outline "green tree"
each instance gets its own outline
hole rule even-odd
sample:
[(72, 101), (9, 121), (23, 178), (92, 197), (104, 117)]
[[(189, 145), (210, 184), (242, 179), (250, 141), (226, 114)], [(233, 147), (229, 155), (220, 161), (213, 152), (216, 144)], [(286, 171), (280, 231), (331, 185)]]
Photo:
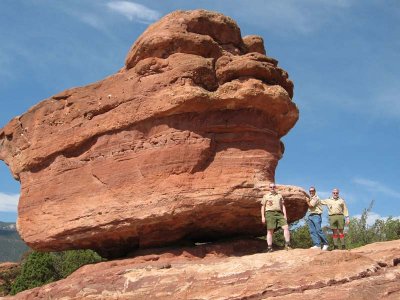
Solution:
[(95, 252), (91, 250), (69, 250), (71, 251), (55, 252), (40, 252), (34, 251), (30, 252), (22, 263), (21, 272), (12, 285), (11, 290), (11, 294), (14, 295), (19, 292), (46, 284), (66, 277), (83, 265), (103, 261), (103, 259)]
[(11, 294), (15, 294), (21, 291), (32, 288), (37, 287), (50, 282), (60, 279), (54, 267), (52, 257), (50, 253), (40, 252), (33, 251), (27, 258), (25, 262), (23, 263), (20, 275), (16, 279), (12, 286), (11, 290)]
[(351, 218), (347, 235), (346, 239), (347, 241), (347, 247), (350, 249), (362, 246), (368, 244), (376, 242), (393, 240), (400, 239), (400, 220), (394, 219), (390, 217), (386, 219), (379, 219), (375, 220), (374, 224), (368, 225), (367, 219), (369, 214), (371, 211), (374, 201), (371, 202), (368, 208), (364, 210), (360, 218)]
[(384, 220), (380, 219), (376, 220), (371, 229), (374, 233), (376, 237), (376, 241), (388, 241), (392, 240), (399, 239), (400, 235), (400, 220), (392, 219), (394, 218), (390, 217), (386, 220)]
[[(371, 225), (368, 224), (368, 217), (373, 207), (374, 201), (371, 201), (370, 205), (363, 212), (360, 218), (351, 218), (347, 231), (345, 240), (347, 249), (351, 249), (375, 242), (386, 241), (400, 239), (400, 220), (390, 217), (386, 219), (378, 219)], [(292, 248), (311, 248), (312, 242), (307, 224), (298, 221), (290, 225), (291, 239)], [(282, 248), (284, 245), (283, 231), (280, 229), (274, 232), (273, 243), (276, 248)], [(329, 227), (324, 227), (322, 228), (326, 235), (329, 243), (331, 246), (333, 242)]]
[(284, 235), (283, 236), (283, 231), (280, 227), (279, 229), (275, 230), (273, 236), (273, 246), (275, 249), (278, 248), (283, 248), (285, 244)]
[(52, 253), (54, 261), (54, 265), (57, 272), (63, 279), (78, 269), (82, 266), (88, 264), (96, 263), (102, 261), (102, 257), (101, 257), (95, 252), (91, 250), (72, 250), (66, 251), (56, 253)]
[(367, 222), (368, 216), (372, 208), (374, 201), (371, 202), (368, 208), (363, 210), (363, 212), (360, 218), (351, 218), (348, 228), (347, 237), (347, 248), (353, 248), (362, 246), (373, 242), (375, 237), (373, 231), (369, 230), (369, 227)]
[(307, 223), (300, 226), (297, 224), (295, 225), (291, 225), (291, 236), (291, 244), (293, 248), (301, 248), (306, 249), (311, 247), (312, 246), (312, 242)]
[[(312, 243), (307, 224), (302, 224), (298, 221), (291, 224), (290, 225), (291, 240), (291, 244), (293, 248), (307, 248), (311, 247)], [(283, 248), (285, 243), (283, 234), (283, 230), (280, 228), (274, 232), (273, 243), (275, 248)]]

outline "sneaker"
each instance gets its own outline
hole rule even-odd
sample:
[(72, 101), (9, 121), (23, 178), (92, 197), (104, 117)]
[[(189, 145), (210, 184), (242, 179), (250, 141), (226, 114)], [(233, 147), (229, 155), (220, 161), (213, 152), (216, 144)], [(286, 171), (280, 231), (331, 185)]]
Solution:
[(315, 245), (309, 248), (312, 249), (319, 249), (320, 250), (321, 249), (320, 246)]
[(329, 245), (323, 245), (322, 250), (324, 251), (328, 251)]
[(272, 247), (268, 247), (267, 249), (267, 253), (269, 253), (273, 252), (273, 248)]
[(344, 250), (346, 250), (346, 246), (344, 245), (342, 245), (341, 249)]
[(340, 248), (336, 245), (335, 244), (333, 249), (336, 250)]

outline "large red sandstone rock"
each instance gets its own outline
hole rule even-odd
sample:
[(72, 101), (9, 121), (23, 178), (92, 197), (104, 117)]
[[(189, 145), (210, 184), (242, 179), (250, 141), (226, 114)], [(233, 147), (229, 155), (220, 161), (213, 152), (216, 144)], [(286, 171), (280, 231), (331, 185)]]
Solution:
[[(200, 10), (171, 13), (147, 29), (133, 45), (126, 58), (126, 65), (120, 72), (88, 86), (70, 89), (44, 100), (22, 115), (15, 118), (0, 131), (0, 158), (6, 162), (13, 174), (21, 183), (21, 196), (18, 209), (18, 229), (25, 242), (32, 248), (42, 250), (59, 250), (75, 248), (91, 248), (115, 254), (134, 248), (167, 244), (183, 239), (206, 240), (238, 235), (261, 235), (265, 231), (260, 221), (259, 204), (265, 185), (274, 180), (275, 168), (285, 149), (280, 139), (292, 128), (298, 119), (298, 109), (292, 101), (293, 85), (285, 71), (277, 67), (277, 61), (266, 56), (261, 37), (252, 36), (242, 39), (239, 28), (233, 20), (220, 14)], [(300, 219), (307, 209), (304, 190), (293, 187), (280, 187), (287, 198), (289, 221)]]
[(319, 299), (335, 300), (340, 299), (356, 300), (375, 299), (400, 299), (400, 240), (373, 244), (349, 251), (336, 250), (331, 252), (309, 249), (296, 249), (289, 251), (279, 251), (272, 253), (260, 253), (261, 248), (265, 248), (265, 241), (251, 241), (247, 240), (222, 244), (197, 246), (193, 248), (170, 249), (151, 254), (140, 250), (135, 258), (101, 263), (82, 267), (66, 279), (21, 293), (12, 299), (18, 300), (43, 299), (173, 299), (219, 299), (278, 299), (283, 300), (300, 299), (304, 300)]

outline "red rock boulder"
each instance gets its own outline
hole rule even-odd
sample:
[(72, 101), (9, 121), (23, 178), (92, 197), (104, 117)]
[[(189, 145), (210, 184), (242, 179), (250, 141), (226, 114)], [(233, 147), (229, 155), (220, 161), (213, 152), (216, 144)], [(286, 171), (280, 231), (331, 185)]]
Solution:
[[(25, 242), (32, 248), (42, 250), (60, 250), (78, 248), (91, 248), (115, 255), (134, 248), (162, 245), (185, 239), (196, 240), (209, 240), (238, 235), (261, 235), (265, 231), (260, 221), (260, 202), (265, 186), (274, 179), (275, 169), (285, 150), (280, 138), (292, 128), (298, 119), (298, 109), (292, 101), (293, 85), (286, 72), (277, 66), (277, 61), (265, 55), (262, 38), (254, 36), (242, 39), (239, 28), (233, 20), (221, 14), (201, 10), (172, 12), (147, 29), (136, 41), (127, 55), (125, 67), (115, 74), (88, 86), (70, 89), (44, 100), (22, 115), (15, 118), (0, 131), (0, 158), (6, 162), (13, 174), (21, 183), (21, 195), (18, 211), (18, 229)], [(287, 198), (288, 211), (290, 222), (302, 218), (306, 210), (305, 193), (302, 189), (293, 187), (280, 187)]]

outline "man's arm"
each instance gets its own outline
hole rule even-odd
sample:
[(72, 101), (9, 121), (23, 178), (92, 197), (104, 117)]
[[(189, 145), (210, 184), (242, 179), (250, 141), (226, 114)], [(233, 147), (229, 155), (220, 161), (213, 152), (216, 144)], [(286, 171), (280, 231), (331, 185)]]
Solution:
[(261, 202), (261, 213), (262, 223), (265, 224), (265, 204), (264, 197)]
[(310, 201), (310, 198), (308, 197), (306, 197), (306, 201), (309, 208), (312, 208), (313, 207)]
[(313, 197), (315, 198), (311, 199), (308, 197), (307, 196), (306, 200), (309, 207), (309, 208), (313, 208), (317, 205), (319, 198)]
[(265, 202), (262, 202), (261, 207), (261, 221), (264, 225), (265, 221)]
[(343, 214), (345, 217), (346, 221), (346, 225), (349, 225), (350, 222), (348, 209), (344, 200), (343, 201)]
[(328, 199), (320, 200), (320, 203), (323, 205), (328, 205), (329, 197)]
[(286, 208), (284, 204), (284, 200), (282, 196), (281, 201), (281, 208), (285, 219), (287, 220)]

